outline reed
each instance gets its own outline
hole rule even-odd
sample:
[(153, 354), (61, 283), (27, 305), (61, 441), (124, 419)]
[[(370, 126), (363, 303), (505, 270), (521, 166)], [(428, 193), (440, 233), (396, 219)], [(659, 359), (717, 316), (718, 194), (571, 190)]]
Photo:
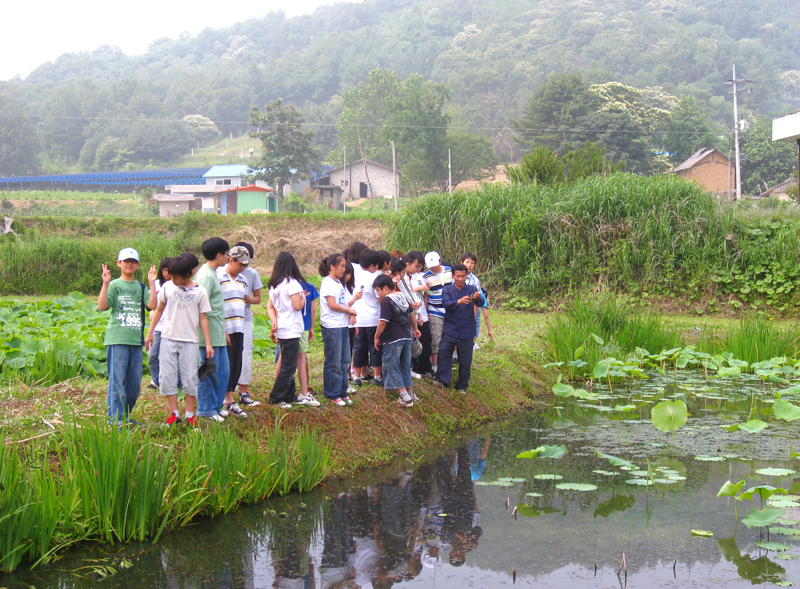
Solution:
[(318, 484), (326, 474), (331, 447), (305, 428), (292, 435), (285, 434), (278, 420), (269, 450), (263, 453), (254, 434), (242, 437), (224, 428), (213, 428), (204, 432), (188, 432), (183, 441), (171, 436), (164, 440), (155, 430), (110, 428), (99, 420), (67, 426), (65, 436), (50, 443), (49, 450), (36, 456), (22, 456), (14, 446), (3, 446), (0, 455), (0, 570), (12, 571), (24, 560), (36, 561), (69, 544), (83, 540), (95, 540), (103, 543), (156, 540), (166, 531), (186, 525), (200, 517), (212, 517), (229, 512), (242, 504), (258, 502), (274, 494), (285, 494), (295, 490), (305, 492)]
[(797, 357), (800, 344), (800, 332), (797, 328), (783, 329), (762, 315), (756, 314), (749, 314), (742, 317), (737, 325), (732, 326), (729, 331), (727, 339), (722, 339), (720, 351), (731, 352), (736, 359), (747, 361), (750, 365), (770, 358), (786, 356), (792, 358)]

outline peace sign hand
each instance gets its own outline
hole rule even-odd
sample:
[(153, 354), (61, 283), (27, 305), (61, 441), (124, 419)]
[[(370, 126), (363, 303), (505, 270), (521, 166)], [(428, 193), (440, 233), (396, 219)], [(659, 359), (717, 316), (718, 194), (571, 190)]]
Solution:
[(109, 284), (112, 279), (112, 275), (110, 270), (109, 269), (106, 264), (102, 264), (102, 270), (101, 277), (103, 284)]

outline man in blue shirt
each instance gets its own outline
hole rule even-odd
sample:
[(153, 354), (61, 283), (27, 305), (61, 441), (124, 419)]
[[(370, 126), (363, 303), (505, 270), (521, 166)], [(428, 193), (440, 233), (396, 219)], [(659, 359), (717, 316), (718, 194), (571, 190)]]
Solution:
[(438, 366), (435, 377), (444, 387), (450, 387), (452, 376), (453, 354), (454, 348), (458, 351), (459, 374), (455, 386), (459, 393), (465, 394), (469, 383), (473, 351), (473, 340), (475, 333), (475, 314), (484, 303), (484, 298), (475, 286), (465, 284), (469, 270), (462, 264), (455, 264), (452, 269), (453, 283), (445, 286), (442, 290), (442, 305), (445, 310), (442, 339), (439, 348)]

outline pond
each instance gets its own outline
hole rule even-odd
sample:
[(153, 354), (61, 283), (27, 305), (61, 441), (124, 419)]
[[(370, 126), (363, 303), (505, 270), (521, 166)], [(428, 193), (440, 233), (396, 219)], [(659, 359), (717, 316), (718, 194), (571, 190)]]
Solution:
[[(789, 585), (800, 580), (800, 479), (776, 469), (797, 470), (798, 461), (789, 457), (799, 427), (773, 419), (773, 391), (754, 381), (706, 381), (702, 374), (685, 373), (676, 380), (659, 376), (608, 392), (596, 387), (597, 399), (555, 398), (526, 413), (454, 441), (436, 453), (349, 481), (335, 482), (311, 494), (270, 501), (163, 537), (160, 543), (75, 549), (59, 561), (0, 577), (1, 587), (91, 587), (250, 588), (513, 587), (743, 587), (758, 584)], [(746, 481), (740, 492), (763, 483), (786, 489), (787, 495), (776, 494), (764, 500), (783, 512), (767, 536), (766, 527), (747, 527), (742, 521), (751, 510), (763, 506), (760, 496), (741, 501), (716, 495), (726, 481)], [(691, 417), (674, 437), (656, 431), (648, 415), (653, 404), (674, 398), (685, 400)], [(770, 425), (756, 435), (722, 428), (754, 418)], [(567, 449), (562, 458), (549, 449), (528, 460), (516, 455), (534, 448), (563, 446)], [(693, 537), (692, 530), (712, 532), (714, 537)], [(620, 458), (616, 466), (595, 451)]]

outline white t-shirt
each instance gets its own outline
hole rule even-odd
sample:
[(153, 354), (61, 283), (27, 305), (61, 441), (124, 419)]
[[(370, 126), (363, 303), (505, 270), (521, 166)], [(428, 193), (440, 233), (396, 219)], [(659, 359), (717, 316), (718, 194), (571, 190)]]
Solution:
[(328, 305), (327, 298), (329, 296), (334, 298), (334, 302), (343, 307), (347, 307), (347, 297), (346, 290), (342, 283), (328, 276), (323, 278), (319, 292), (321, 304), (320, 321), (322, 326), (328, 328), (336, 328), (347, 327), (349, 323), (349, 314), (331, 310)]
[(357, 327), (375, 327), (379, 324), (380, 310), (380, 301), (378, 297), (377, 292), (372, 285), (377, 277), (385, 273), (377, 269), (372, 273), (363, 269), (355, 272), (355, 288), (357, 293), (363, 285), (363, 296), (353, 306), (357, 313), (356, 324)]
[(292, 307), (291, 295), (303, 292), (303, 288), (297, 280), (291, 278), (287, 278), (276, 287), (269, 289), (269, 298), (276, 310), (278, 316), (277, 321), (278, 327), (276, 333), (276, 337), (280, 340), (285, 340), (298, 338), (303, 334), (304, 328), (302, 309), (296, 310)]
[[(162, 289), (162, 285), (160, 280), (156, 280), (155, 282), (156, 294), (157, 296), (161, 289)], [(154, 334), (156, 332), (160, 333), (162, 330), (162, 321), (159, 321), (158, 325), (157, 325), (154, 330)]]
[[(416, 295), (423, 301), (423, 303), (418, 310), (417, 313), (423, 323), (429, 321), (429, 318), (424, 300), (424, 291), (416, 291)], [(410, 282), (413, 290), (420, 286), (427, 286), (423, 273), (419, 272), (410, 277)]]
[[(248, 265), (242, 272), (248, 283), (248, 288), (247, 295), (252, 297), (255, 290), (259, 290), (264, 287), (257, 270)], [(245, 322), (253, 322), (253, 316), (251, 308), (251, 304), (247, 303), (245, 305), (245, 313), (244, 318)]]
[(163, 285), (157, 296), (158, 302), (166, 305), (163, 311), (159, 324), (162, 328), (162, 338), (180, 342), (198, 343), (198, 339), (199, 313), (207, 313), (212, 310), (206, 289), (198, 284), (189, 288), (176, 286), (171, 280)]

